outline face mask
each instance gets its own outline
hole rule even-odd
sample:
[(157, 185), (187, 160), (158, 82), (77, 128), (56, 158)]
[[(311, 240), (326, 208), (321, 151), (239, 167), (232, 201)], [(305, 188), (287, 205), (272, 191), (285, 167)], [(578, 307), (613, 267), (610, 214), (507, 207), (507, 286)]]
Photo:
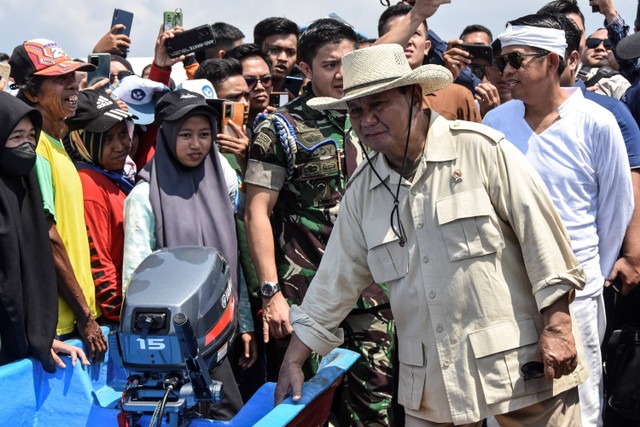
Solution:
[(30, 143), (25, 141), (25, 142), (16, 147), (0, 149), (0, 173), (10, 176), (21, 177), (26, 176), (31, 171), (35, 164), (36, 158), (35, 147)]

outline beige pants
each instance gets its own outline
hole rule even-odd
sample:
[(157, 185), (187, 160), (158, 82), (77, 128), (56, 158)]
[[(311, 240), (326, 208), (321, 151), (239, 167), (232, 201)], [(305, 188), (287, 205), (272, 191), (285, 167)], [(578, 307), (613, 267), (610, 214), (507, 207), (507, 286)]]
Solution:
[[(581, 427), (580, 407), (577, 386), (554, 397), (533, 405), (508, 413), (495, 416), (495, 419), (501, 427), (520, 427), (524, 426), (531, 427)], [(455, 424), (449, 423), (436, 423), (406, 415), (405, 427), (451, 427)], [(482, 427), (482, 421), (475, 423), (465, 424), (464, 427)]]

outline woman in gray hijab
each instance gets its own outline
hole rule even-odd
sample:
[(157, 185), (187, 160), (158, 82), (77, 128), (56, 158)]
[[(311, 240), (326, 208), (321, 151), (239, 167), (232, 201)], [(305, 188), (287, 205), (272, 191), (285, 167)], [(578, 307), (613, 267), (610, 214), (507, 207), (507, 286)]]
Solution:
[[(123, 289), (126, 295), (126, 287), (134, 270), (144, 258), (157, 249), (180, 246), (201, 246), (214, 247), (220, 251), (229, 264), (234, 290), (238, 290), (238, 275), (237, 244), (233, 213), (234, 209), (225, 179), (220, 157), (214, 139), (217, 129), (214, 108), (208, 105), (204, 97), (198, 94), (184, 90), (178, 90), (164, 95), (156, 105), (156, 120), (159, 124), (155, 155), (139, 174), (140, 180), (125, 201), (124, 209), (125, 245), (124, 250)], [(209, 417), (220, 419), (231, 419), (243, 404), (228, 359), (214, 371), (213, 376), (224, 383), (225, 397), (222, 403), (211, 408)]]

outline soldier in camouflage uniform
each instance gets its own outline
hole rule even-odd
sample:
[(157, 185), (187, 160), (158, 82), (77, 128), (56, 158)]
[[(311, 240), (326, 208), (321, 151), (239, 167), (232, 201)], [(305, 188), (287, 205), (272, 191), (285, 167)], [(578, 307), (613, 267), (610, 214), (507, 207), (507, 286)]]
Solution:
[[(292, 329), (289, 320), (289, 305), (301, 302), (318, 267), (335, 221), (348, 178), (362, 156), (347, 116), (341, 112), (320, 112), (307, 106), (307, 101), (315, 96), (342, 96), (341, 56), (357, 47), (357, 37), (350, 27), (331, 19), (322, 19), (310, 25), (299, 39), (300, 66), (311, 81), (301, 96), (270, 116), (257, 127), (250, 151), (245, 181), (247, 193), (246, 223), (252, 257), (261, 283), (268, 282), (262, 287), (264, 339), (279, 355), (276, 360), (268, 359), (267, 364), (273, 371), (270, 380), (275, 380)], [(393, 387), (391, 359), (394, 327), (386, 287), (372, 282), (343, 324), (344, 346), (363, 355), (349, 373), (341, 397), (341, 425), (393, 425), (391, 402)], [(315, 366), (311, 365), (307, 375), (313, 374)]]

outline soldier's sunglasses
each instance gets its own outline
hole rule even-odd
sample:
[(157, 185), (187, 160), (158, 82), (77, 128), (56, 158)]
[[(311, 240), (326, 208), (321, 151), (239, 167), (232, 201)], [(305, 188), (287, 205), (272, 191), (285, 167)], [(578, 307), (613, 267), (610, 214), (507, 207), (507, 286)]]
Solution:
[(500, 56), (497, 61), (497, 67), (502, 73), (508, 64), (513, 68), (517, 70), (521, 68), (526, 57), (533, 57), (538, 58), (543, 57), (549, 54), (549, 52), (543, 52), (528, 54), (523, 54), (517, 51), (504, 55)]
[(268, 75), (259, 78), (253, 77), (244, 77), (245, 80), (250, 90), (254, 90), (258, 82), (260, 82), (266, 90), (272, 86), (272, 77)]
[(597, 48), (602, 42), (604, 47), (607, 50), (611, 50), (613, 46), (612, 45), (611, 41), (608, 39), (603, 39), (592, 37), (586, 39), (586, 44), (587, 48), (592, 49)]

